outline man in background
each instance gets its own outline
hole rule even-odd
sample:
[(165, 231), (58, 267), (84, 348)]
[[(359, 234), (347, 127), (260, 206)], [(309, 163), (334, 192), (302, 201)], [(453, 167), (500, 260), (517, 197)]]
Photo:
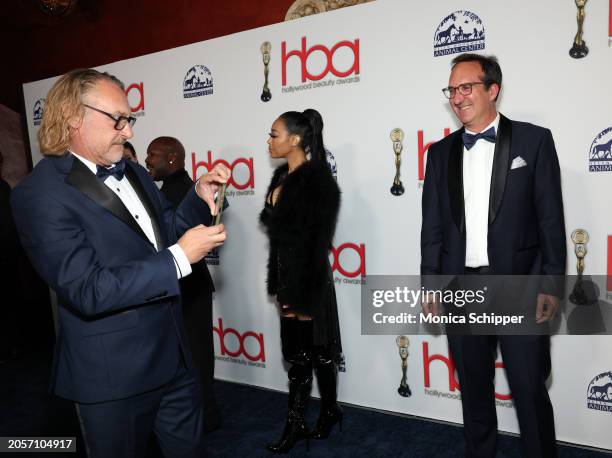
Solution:
[(135, 163), (139, 163), (137, 158), (135, 149), (131, 142), (127, 141), (126, 141), (123, 146), (123, 158), (129, 160), (130, 160)]
[[(192, 274), (180, 281), (183, 305), (183, 311), (188, 338), (191, 346), (195, 366), (198, 370), (201, 379), (204, 405), (204, 420), (205, 432), (215, 430), (220, 424), (220, 416), (215, 400), (213, 388), (214, 382), (214, 353), (212, 327), (212, 294), (214, 287), (206, 262), (202, 260), (192, 267)], [(156, 181), (162, 181), (161, 191), (176, 208), (186, 195), (193, 188), (194, 183), (185, 169), (185, 149), (178, 139), (171, 137), (164, 136), (157, 138), (151, 142), (147, 149), (147, 156), (145, 162), (151, 176)]]

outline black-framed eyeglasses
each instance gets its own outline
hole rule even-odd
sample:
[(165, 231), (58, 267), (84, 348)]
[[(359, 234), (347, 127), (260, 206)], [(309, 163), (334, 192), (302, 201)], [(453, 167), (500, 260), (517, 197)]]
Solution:
[(443, 94), (446, 98), (450, 99), (454, 98), (458, 90), (461, 95), (466, 96), (471, 94), (473, 85), (484, 84), (484, 82), (471, 82), (467, 83), (463, 83), (455, 87), (451, 86), (442, 89)]
[(87, 104), (83, 104), (83, 106), (100, 113), (105, 115), (112, 119), (115, 123), (114, 127), (116, 131), (117, 130), (121, 130), (125, 128), (128, 123), (132, 127), (138, 119), (132, 116), (114, 115), (94, 107)]

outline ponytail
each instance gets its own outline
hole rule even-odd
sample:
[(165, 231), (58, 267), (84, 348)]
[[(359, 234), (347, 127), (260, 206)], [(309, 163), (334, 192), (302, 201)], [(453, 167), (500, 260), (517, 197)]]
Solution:
[(322, 133), (323, 129), (323, 121), (319, 112), (314, 109), (307, 109), (302, 113), (294, 111), (286, 112), (279, 116), (279, 119), (283, 120), (289, 134), (299, 135), (301, 139), (300, 146), (305, 152), (310, 154), (310, 159), (313, 163), (326, 164), (326, 152), (324, 146)]
[(322, 133), (323, 129), (323, 121), (319, 111), (312, 109), (307, 109), (302, 113), (309, 123), (311, 130), (308, 140), (309, 140), (309, 144), (305, 146), (309, 147), (312, 161), (324, 163), (326, 162), (326, 154), (324, 146)]

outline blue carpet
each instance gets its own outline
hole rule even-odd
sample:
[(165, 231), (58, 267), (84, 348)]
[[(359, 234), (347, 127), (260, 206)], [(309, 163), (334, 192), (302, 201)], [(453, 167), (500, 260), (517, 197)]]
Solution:
[[(300, 442), (288, 456), (317, 458), (322, 457), (400, 457), (431, 458), (461, 457), (463, 444), (462, 431), (460, 427), (346, 406), (342, 433), (336, 428), (326, 441), (310, 441), (310, 452), (306, 451), (306, 442)], [(51, 354), (43, 351), (23, 356), (17, 360), (0, 364), (0, 436), (77, 436), (78, 453), (64, 454), (68, 457), (84, 457), (82, 441), (72, 403), (47, 394)], [(283, 429), (287, 398), (285, 394), (232, 383), (217, 381), (216, 394), (223, 418), (221, 429), (207, 435), (207, 444), (212, 457), (269, 457), (264, 445), (278, 439)], [(519, 439), (514, 436), (499, 435), (498, 458), (521, 457)], [(568, 446), (559, 446), (559, 457), (564, 458), (609, 458), (610, 454)], [(311, 400), (308, 417), (311, 425), (315, 423), (319, 407), (318, 400)], [(39, 454), (44, 457), (61, 455)], [(158, 453), (152, 452), (150, 457), (157, 457)], [(37, 456), (32, 453), (23, 456)]]

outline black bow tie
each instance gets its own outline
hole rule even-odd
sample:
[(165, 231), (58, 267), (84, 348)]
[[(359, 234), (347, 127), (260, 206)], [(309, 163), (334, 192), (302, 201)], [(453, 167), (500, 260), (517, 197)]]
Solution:
[(119, 162), (115, 163), (115, 167), (107, 168), (103, 166), (97, 165), (97, 169), (96, 176), (100, 178), (104, 182), (106, 178), (112, 175), (119, 181), (124, 177), (125, 171), (125, 159), (121, 159)]
[(489, 142), (494, 143), (496, 142), (496, 133), (494, 127), (490, 127), (490, 128), (483, 132), (476, 134), (470, 134), (464, 131), (462, 135), (463, 143), (467, 150), (470, 150), (479, 139), (482, 139)]

